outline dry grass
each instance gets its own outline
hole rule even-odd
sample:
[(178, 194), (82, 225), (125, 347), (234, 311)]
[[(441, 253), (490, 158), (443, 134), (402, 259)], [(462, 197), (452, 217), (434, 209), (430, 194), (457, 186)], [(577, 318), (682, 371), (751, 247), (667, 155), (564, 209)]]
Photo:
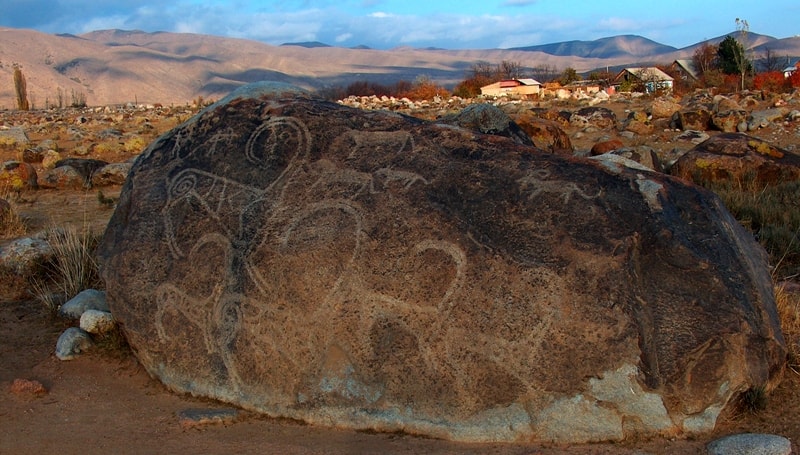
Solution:
[(779, 285), (775, 287), (776, 304), (782, 330), (787, 347), (787, 366), (796, 373), (800, 375), (800, 292), (790, 292), (785, 285)]
[(3, 210), (2, 204), (0, 207), (0, 239), (16, 238), (25, 235), (28, 228), (26, 222), (18, 213), (15, 209), (12, 203), (9, 202), (10, 210)]
[(99, 239), (87, 229), (79, 230), (72, 227), (68, 228), (51, 228), (46, 235), (53, 252), (51, 260), (45, 265), (42, 276), (34, 278), (31, 283), (35, 297), (49, 309), (55, 311), (65, 300), (73, 297), (83, 290), (93, 288), (100, 288), (102, 283), (99, 277), (97, 264), (94, 258), (94, 253)]

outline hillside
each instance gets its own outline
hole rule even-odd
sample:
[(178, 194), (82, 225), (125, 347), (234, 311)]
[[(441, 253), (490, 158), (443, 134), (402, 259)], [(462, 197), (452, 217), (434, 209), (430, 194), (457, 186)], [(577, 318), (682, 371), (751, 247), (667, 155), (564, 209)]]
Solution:
[(516, 48), (517, 50), (538, 51), (557, 56), (573, 56), (591, 58), (612, 58), (616, 57), (645, 58), (676, 51), (674, 47), (664, 45), (640, 36), (632, 35), (624, 35), (599, 39), (592, 41), (574, 41)]
[[(196, 34), (110, 30), (97, 31), (79, 35), (53, 35), (22, 29), (0, 28), (0, 109), (10, 109), (16, 106), (13, 82), (13, 65), (18, 63), (26, 77), (29, 100), (34, 108), (71, 103), (73, 96), (83, 96), (90, 106), (133, 102), (142, 103), (183, 104), (199, 98), (218, 99), (242, 84), (267, 79), (287, 82), (311, 89), (347, 84), (361, 79), (384, 84), (426, 76), (445, 86), (452, 86), (463, 79), (471, 66), (478, 62), (498, 63), (504, 60), (518, 62), (524, 67), (531, 68), (545, 65), (559, 69), (573, 67), (579, 72), (644, 62), (663, 63), (690, 56), (694, 48), (676, 49), (636, 36), (617, 36), (590, 42), (559, 43), (520, 49), (455, 50), (400, 48), (385, 50), (325, 46), (321, 43), (274, 46), (255, 41)], [(773, 50), (787, 56), (800, 56), (800, 38), (790, 38), (781, 40), (752, 33), (750, 43), (755, 46), (775, 46)]]

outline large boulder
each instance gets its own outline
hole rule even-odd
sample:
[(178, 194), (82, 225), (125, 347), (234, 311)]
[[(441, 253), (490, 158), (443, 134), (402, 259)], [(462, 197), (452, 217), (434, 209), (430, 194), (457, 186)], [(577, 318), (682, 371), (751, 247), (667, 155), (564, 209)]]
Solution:
[(699, 144), (678, 159), (671, 168), (670, 174), (699, 183), (754, 183), (758, 185), (771, 185), (800, 179), (800, 157), (788, 152), (760, 139), (741, 133), (724, 133), (715, 136)]
[(135, 162), (98, 252), (111, 310), (145, 368), (173, 390), (219, 399), (262, 413), (340, 427), (409, 432), (464, 441), (545, 440), (563, 442), (618, 440), (635, 435), (678, 435), (713, 430), (720, 411), (744, 390), (773, 387), (782, 369), (785, 353), (764, 251), (711, 193), (668, 176), (650, 172), (617, 156), (594, 161), (548, 154), (509, 139), (379, 111), (362, 111), (300, 96), (251, 89), (235, 93), (158, 139)]
[(539, 148), (550, 152), (569, 156), (573, 154), (573, 147), (569, 137), (559, 125), (556, 121), (549, 120), (541, 118), (535, 113), (530, 111), (524, 111), (512, 117), (514, 121), (532, 140), (534, 145)]
[(532, 141), (520, 127), (513, 121), (509, 115), (497, 107), (490, 104), (475, 104), (467, 107), (458, 113), (441, 118), (438, 122), (462, 127), (485, 134), (489, 134), (506, 137), (511, 139), (518, 144), (529, 145), (533, 145)]

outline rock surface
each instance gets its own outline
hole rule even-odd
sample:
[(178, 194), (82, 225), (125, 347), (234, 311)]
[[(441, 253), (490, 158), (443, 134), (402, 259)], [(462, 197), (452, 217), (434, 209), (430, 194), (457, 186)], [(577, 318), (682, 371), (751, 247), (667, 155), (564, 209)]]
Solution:
[(792, 453), (791, 443), (788, 439), (778, 435), (745, 433), (724, 437), (709, 443), (707, 448), (709, 455), (788, 455)]
[(91, 334), (104, 334), (114, 329), (116, 325), (114, 318), (110, 312), (89, 309), (80, 316), (80, 328), (85, 331)]
[(90, 349), (94, 344), (88, 332), (76, 327), (70, 327), (63, 332), (59, 337), (56, 344), (55, 354), (58, 359), (63, 360), (71, 360)]
[(274, 95), (260, 98), (232, 95), (153, 143), (135, 162), (98, 252), (111, 309), (144, 367), (174, 390), (221, 399), (252, 410), (332, 426), (408, 432), (466, 441), (548, 440), (566, 442), (613, 440), (636, 434), (665, 435), (710, 431), (728, 401), (751, 387), (770, 386), (782, 369), (785, 350), (779, 329), (765, 253), (710, 193), (664, 175), (624, 166), (624, 159), (591, 161), (556, 156), (503, 138), (449, 125), (422, 122), (386, 112), (366, 112), (301, 97)]
[(84, 312), (91, 310), (95, 310), (105, 312), (110, 312), (106, 297), (106, 292), (93, 289), (86, 289), (75, 296), (61, 306), (59, 310), (59, 316), (72, 319), (80, 319)]
[(696, 182), (723, 182), (743, 184), (753, 183), (761, 185), (781, 183), (800, 179), (800, 156), (788, 153), (760, 139), (742, 133), (723, 133), (715, 136), (699, 144), (678, 159), (670, 170), (671, 174)]

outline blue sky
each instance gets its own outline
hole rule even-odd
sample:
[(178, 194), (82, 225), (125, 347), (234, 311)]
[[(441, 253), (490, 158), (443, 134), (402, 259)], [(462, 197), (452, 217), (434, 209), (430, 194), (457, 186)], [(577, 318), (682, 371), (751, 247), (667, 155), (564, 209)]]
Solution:
[(751, 0), (703, 1), (674, 0), (654, 2), (647, 0), (618, 0), (609, 2), (557, 0), (492, 0), (474, 1), (426, 0), (281, 0), (176, 0), (0, 0), (0, 26), (34, 29), (50, 33), (82, 33), (94, 30), (116, 28), (129, 30), (187, 32), (252, 39), (272, 44), (291, 42), (316, 41), (346, 47), (361, 45), (382, 49), (404, 46), (459, 49), (507, 48), (574, 40), (591, 40), (620, 34), (635, 34), (678, 48), (735, 31), (737, 17), (747, 20), (751, 31), (780, 38), (800, 35), (800, 0), (769, 0), (768, 5)]

